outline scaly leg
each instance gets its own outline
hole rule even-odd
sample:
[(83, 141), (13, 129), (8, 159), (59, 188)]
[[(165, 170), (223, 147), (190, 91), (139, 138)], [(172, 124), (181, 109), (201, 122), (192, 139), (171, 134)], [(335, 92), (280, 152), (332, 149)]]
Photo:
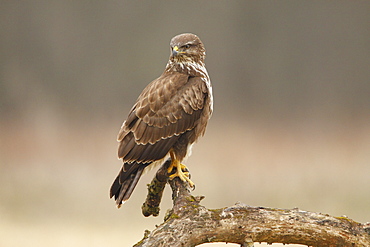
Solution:
[(172, 172), (173, 168), (176, 168), (176, 172), (168, 177), (171, 179), (171, 180), (176, 177), (179, 177), (183, 182), (187, 182), (191, 188), (194, 188), (194, 183), (190, 180), (189, 175), (189, 173), (187, 167), (178, 160), (176, 158), (172, 151), (171, 153), (170, 151), (171, 159), (171, 163), (167, 170), (169, 174), (170, 173)]

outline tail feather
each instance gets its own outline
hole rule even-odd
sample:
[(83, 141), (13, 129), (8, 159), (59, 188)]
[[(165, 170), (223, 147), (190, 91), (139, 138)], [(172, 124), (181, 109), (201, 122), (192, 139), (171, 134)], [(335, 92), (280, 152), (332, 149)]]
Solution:
[(110, 189), (110, 198), (114, 197), (115, 200), (118, 207), (119, 208), (123, 203), (129, 199), (141, 176), (146, 166), (137, 164), (132, 166), (135, 169), (130, 169), (127, 171), (121, 170), (112, 185)]

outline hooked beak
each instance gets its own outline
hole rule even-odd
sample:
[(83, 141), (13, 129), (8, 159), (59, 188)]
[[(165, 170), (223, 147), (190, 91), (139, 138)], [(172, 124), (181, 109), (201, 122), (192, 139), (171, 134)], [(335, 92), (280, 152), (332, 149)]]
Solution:
[(172, 50), (172, 55), (173, 57), (179, 55), (177, 54), (185, 53), (180, 51), (179, 50), (178, 46), (174, 46)]
[(172, 56), (178, 56), (176, 55), (180, 52), (178, 52), (179, 48), (176, 46), (174, 46), (172, 50)]

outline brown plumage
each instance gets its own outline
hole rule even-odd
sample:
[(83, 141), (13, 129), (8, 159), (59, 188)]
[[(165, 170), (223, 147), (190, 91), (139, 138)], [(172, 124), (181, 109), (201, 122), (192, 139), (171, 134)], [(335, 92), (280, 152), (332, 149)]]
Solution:
[(118, 155), (123, 162), (123, 167), (111, 187), (110, 192), (110, 197), (114, 197), (118, 206), (128, 200), (145, 168), (151, 165), (161, 164), (171, 157), (170, 172), (174, 166), (178, 171), (171, 178), (178, 176), (192, 186), (193, 184), (188, 177), (187, 173), (182, 171), (186, 167), (180, 163), (190, 152), (191, 146), (205, 131), (207, 123), (212, 113), (213, 104), (212, 89), (209, 77), (204, 64), (205, 49), (199, 38), (195, 34), (186, 33), (174, 37), (170, 42), (171, 54), (165, 70), (161, 76), (152, 82), (143, 90), (122, 126), (118, 135), (119, 146)]

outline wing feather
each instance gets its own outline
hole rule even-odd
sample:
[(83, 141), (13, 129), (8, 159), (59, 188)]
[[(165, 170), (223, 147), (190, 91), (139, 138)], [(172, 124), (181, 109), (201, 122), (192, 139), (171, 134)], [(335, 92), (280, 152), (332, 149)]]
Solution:
[(187, 131), (194, 129), (198, 120), (201, 116), (204, 106), (205, 99), (208, 95), (204, 91), (204, 82), (198, 77), (189, 77), (188, 75), (176, 72), (164, 74), (146, 87), (131, 110), (127, 119), (122, 126), (118, 138), (120, 144), (118, 152), (119, 158), (128, 163), (146, 163), (155, 161), (164, 158), (177, 140), (179, 136)]
[(138, 124), (136, 128), (131, 130), (135, 137), (135, 140), (139, 140), (144, 139), (143, 142), (147, 142), (149, 140), (149, 136), (148, 138), (147, 136), (148, 140), (145, 140), (145, 138), (144, 134), (146, 130), (149, 126), (145, 122), (141, 121), (138, 121)]
[(134, 137), (132, 133), (127, 134), (125, 137), (120, 143), (118, 150), (119, 158), (124, 158), (135, 146), (136, 145)]

